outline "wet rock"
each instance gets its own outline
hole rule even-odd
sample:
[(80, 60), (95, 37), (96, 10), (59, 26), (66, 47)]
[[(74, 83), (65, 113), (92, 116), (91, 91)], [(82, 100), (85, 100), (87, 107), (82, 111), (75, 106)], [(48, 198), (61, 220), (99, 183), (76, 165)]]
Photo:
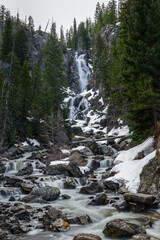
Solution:
[(18, 176), (28, 175), (32, 174), (33, 170), (33, 168), (31, 163), (28, 163), (25, 168), (22, 169), (18, 171), (19, 172), (15, 175)]
[(89, 142), (85, 145), (96, 155), (102, 155), (101, 147), (94, 141), (90, 142)]
[(100, 166), (100, 162), (95, 160), (91, 160), (89, 167), (94, 170), (98, 169)]
[(70, 217), (66, 220), (71, 224), (76, 224), (83, 225), (87, 225), (92, 223), (92, 221), (89, 215), (85, 214), (87, 215), (85, 215), (74, 217)]
[(75, 180), (70, 178), (66, 178), (64, 181), (64, 189), (75, 189), (76, 188), (76, 184)]
[(102, 240), (99, 236), (91, 234), (81, 233), (77, 235), (76, 235), (73, 240)]
[(153, 204), (156, 198), (152, 195), (145, 194), (139, 193), (136, 194), (132, 193), (125, 193), (124, 195), (124, 199), (128, 202), (143, 203), (141, 204), (151, 205)]
[(26, 196), (20, 199), (22, 200), (19, 201), (23, 202), (28, 203), (43, 203), (44, 204), (48, 202), (44, 200), (40, 197), (35, 195), (29, 195), (27, 196)]
[(50, 219), (54, 221), (57, 219), (61, 218), (66, 220), (67, 216), (67, 215), (57, 208), (55, 207), (50, 207), (50, 208), (46, 214), (45, 217), (46, 218)]
[(60, 196), (63, 198), (61, 199), (67, 200), (65, 199), (70, 199), (72, 197), (68, 196), (70, 195), (64, 194)]
[(0, 174), (5, 173), (6, 170), (6, 166), (4, 162), (0, 161)]
[(52, 223), (51, 230), (53, 232), (57, 232), (64, 231), (68, 229), (70, 229), (70, 227), (69, 223), (61, 218), (60, 218), (56, 220)]
[(91, 183), (87, 186), (82, 187), (79, 192), (79, 193), (84, 194), (91, 194), (98, 193), (103, 191), (104, 187), (102, 182), (93, 182)]
[(13, 225), (15, 226), (11, 226), (10, 230), (12, 234), (18, 234), (23, 233), (23, 232), (22, 228), (18, 225)]
[(101, 205), (105, 205), (109, 203), (109, 200), (107, 199), (107, 195), (104, 193), (100, 194), (99, 194), (92, 199), (89, 203), (89, 205), (98, 205), (96, 206)]
[(50, 175), (54, 175), (52, 176), (58, 175), (62, 175), (69, 176), (69, 174), (68, 170), (67, 165), (62, 164), (59, 164), (55, 165), (50, 165), (47, 169), (47, 174)]
[(135, 224), (129, 223), (120, 219), (115, 219), (115, 220), (108, 222), (105, 227), (103, 231), (103, 233), (105, 236), (118, 237), (130, 237), (137, 234), (144, 234), (147, 232), (139, 226)]
[(20, 183), (22, 183), (24, 182), (20, 179), (16, 177), (7, 177), (6, 180), (5, 186), (12, 187), (18, 187)]
[(117, 192), (119, 194), (124, 194), (129, 192), (127, 188), (124, 186), (123, 186), (119, 188)]
[(34, 185), (30, 182), (22, 182), (24, 183), (20, 183), (19, 186), (25, 193), (30, 193), (34, 187)]
[(78, 152), (73, 152), (75, 153), (71, 153), (73, 154), (69, 157), (69, 161), (73, 163), (73, 162), (77, 164), (79, 166), (84, 166), (88, 163), (87, 162)]
[(87, 182), (88, 178), (86, 177), (81, 177), (80, 179), (80, 183), (83, 187)]
[(110, 189), (108, 190), (114, 191), (118, 190), (120, 187), (120, 185), (119, 184), (112, 181), (107, 180), (105, 181), (104, 182), (105, 189)]
[(127, 204), (127, 202), (123, 200), (118, 200), (120, 201), (116, 201), (114, 205), (114, 208), (115, 206), (118, 210), (123, 211), (129, 211), (130, 207), (128, 202)]
[(15, 214), (15, 217), (19, 220), (31, 221), (30, 220), (30, 215), (28, 211), (26, 210), (23, 210), (19, 211), (19, 212)]
[(9, 199), (9, 201), (16, 201), (15, 197), (13, 196), (12, 195)]
[(69, 163), (69, 166), (68, 164), (67, 168), (69, 172), (69, 175), (72, 177), (77, 177), (78, 178), (82, 176), (82, 174), (80, 170), (80, 169), (77, 164), (73, 162), (74, 163)]
[(44, 200), (48, 201), (52, 201), (58, 199), (60, 195), (60, 190), (58, 188), (54, 187), (42, 187), (44, 188), (34, 189), (32, 190), (31, 195), (35, 195), (40, 197)]
[(159, 238), (158, 238), (144, 234), (139, 234), (132, 236), (132, 239), (137, 240), (159, 240)]

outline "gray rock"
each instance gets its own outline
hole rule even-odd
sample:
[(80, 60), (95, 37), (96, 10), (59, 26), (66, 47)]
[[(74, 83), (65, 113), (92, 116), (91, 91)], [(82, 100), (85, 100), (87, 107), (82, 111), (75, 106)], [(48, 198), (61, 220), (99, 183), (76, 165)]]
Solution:
[(156, 198), (152, 195), (145, 194), (139, 193), (136, 194), (132, 193), (125, 193), (124, 195), (124, 199), (128, 202), (143, 203), (141, 204), (151, 205), (153, 204)]
[(144, 234), (147, 232), (139, 226), (135, 224), (129, 223), (120, 219), (115, 219), (115, 220), (108, 222), (105, 227), (103, 231), (103, 232), (105, 236), (116, 237), (130, 237), (137, 234)]
[(75, 189), (76, 187), (76, 185), (75, 180), (70, 178), (66, 178), (64, 181), (64, 189)]
[(112, 190), (110, 191), (115, 191), (119, 189), (120, 187), (120, 185), (119, 184), (112, 181), (107, 180), (105, 181), (104, 182), (105, 189)]
[(106, 194), (104, 193), (100, 194), (99, 194), (92, 199), (89, 203), (89, 205), (98, 205), (96, 206), (100, 205), (104, 205), (108, 203), (109, 203), (109, 201)]
[(52, 201), (58, 199), (60, 195), (60, 190), (58, 188), (54, 187), (45, 187), (41, 188), (32, 190), (31, 195), (35, 195), (40, 197), (44, 200), (48, 201)]
[(83, 233), (79, 233), (81, 234), (76, 235), (73, 240), (102, 240), (99, 236), (91, 234)]
[(6, 169), (6, 166), (4, 162), (0, 161), (0, 174), (1, 174), (5, 173)]
[(79, 192), (79, 193), (84, 194), (91, 194), (98, 193), (103, 191), (104, 187), (102, 182), (93, 182), (91, 183), (87, 186), (82, 187)]
[(89, 215), (85, 214), (87, 215), (83, 215), (75, 217), (70, 217), (66, 220), (71, 224), (76, 224), (83, 225), (87, 225), (92, 223), (92, 221)]

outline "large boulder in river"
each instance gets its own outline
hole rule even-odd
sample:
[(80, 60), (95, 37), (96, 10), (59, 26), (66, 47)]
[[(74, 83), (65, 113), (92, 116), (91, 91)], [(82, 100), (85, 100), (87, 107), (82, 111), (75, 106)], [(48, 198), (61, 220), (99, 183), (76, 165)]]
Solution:
[(83, 233), (79, 233), (81, 234), (76, 235), (73, 240), (102, 240), (99, 236), (91, 234)]
[(152, 205), (154, 202), (156, 198), (152, 195), (145, 194), (139, 193), (134, 193), (136, 194), (132, 193), (125, 193), (124, 195), (124, 199), (128, 202), (142, 203), (143, 204), (148, 205)]
[(104, 187), (102, 182), (93, 182), (91, 183), (87, 186), (82, 187), (79, 192), (79, 193), (84, 194), (91, 194), (98, 193), (103, 191)]
[(32, 190), (31, 195), (35, 195), (40, 197), (44, 200), (48, 201), (52, 201), (58, 199), (60, 195), (60, 191), (59, 188), (53, 187), (42, 187), (44, 188), (34, 189)]
[(144, 234), (147, 232), (139, 226), (135, 224), (129, 223), (123, 220), (119, 219), (115, 219), (107, 223), (103, 231), (103, 232), (105, 236), (116, 237), (130, 237), (137, 234)]
[(64, 189), (75, 189), (76, 187), (76, 183), (74, 179), (70, 178), (66, 178), (64, 181)]
[(107, 180), (103, 182), (103, 183), (105, 187), (105, 189), (109, 190), (114, 191), (118, 190), (120, 187), (120, 185), (119, 184), (114, 182), (115, 181)]

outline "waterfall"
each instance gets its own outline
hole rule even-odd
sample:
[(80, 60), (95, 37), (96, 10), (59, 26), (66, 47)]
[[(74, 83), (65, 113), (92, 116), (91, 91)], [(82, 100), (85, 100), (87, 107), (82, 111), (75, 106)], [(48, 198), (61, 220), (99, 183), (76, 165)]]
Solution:
[(79, 81), (80, 91), (83, 92), (88, 84), (91, 72), (90, 71), (88, 67), (87, 66), (85, 59), (85, 54), (81, 54), (79, 57), (77, 52), (75, 56), (78, 68), (79, 76)]
[(85, 54), (81, 54), (79, 57), (77, 52), (75, 55), (75, 57), (77, 64), (79, 76), (79, 82), (80, 94), (70, 98), (69, 103), (69, 107), (70, 111), (69, 118), (72, 119), (77, 120), (75, 119), (84, 120), (86, 119), (86, 114), (89, 107), (89, 103), (85, 97), (81, 96), (81, 94), (85, 89), (87, 86), (89, 82), (91, 72), (86, 63), (85, 56)]

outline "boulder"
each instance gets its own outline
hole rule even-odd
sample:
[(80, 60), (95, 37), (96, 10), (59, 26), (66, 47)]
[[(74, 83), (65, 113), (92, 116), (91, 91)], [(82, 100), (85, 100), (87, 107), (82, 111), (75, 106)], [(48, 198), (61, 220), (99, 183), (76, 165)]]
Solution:
[(74, 177), (80, 178), (82, 175), (82, 171), (81, 173), (80, 169), (77, 164), (73, 162), (72, 164), (72, 162), (70, 163), (69, 164), (67, 167), (69, 174), (69, 176)]
[(92, 194), (102, 192), (104, 189), (103, 183), (101, 182), (93, 182), (91, 183), (87, 186), (82, 187), (79, 192), (79, 193), (84, 194)]
[(94, 141), (92, 141), (87, 143), (86, 142), (86, 146), (96, 155), (102, 155), (101, 147)]
[(89, 203), (89, 205), (98, 205), (96, 206), (101, 205), (105, 205), (109, 203), (109, 201), (106, 194), (104, 193), (100, 193), (102, 194), (99, 194), (92, 199)]
[(92, 221), (89, 215), (85, 214), (87, 215), (83, 215), (75, 217), (70, 217), (66, 220), (71, 224), (74, 224), (87, 225), (92, 223)]
[(95, 161), (94, 159), (90, 161), (89, 166), (92, 170), (95, 170), (99, 168), (100, 166), (100, 162), (96, 160)]
[(135, 240), (160, 240), (160, 238), (158, 238), (144, 234), (139, 234), (132, 236), (132, 239)]
[(72, 239), (75, 240), (102, 240), (99, 236), (91, 234), (81, 233), (77, 235)]
[(22, 198), (21, 199), (20, 201), (22, 202), (29, 203), (40, 203), (45, 204), (48, 202), (44, 200), (40, 197), (35, 195), (28, 195)]
[(109, 190), (114, 191), (118, 190), (120, 187), (120, 185), (119, 184), (114, 182), (114, 181), (107, 180), (105, 181), (104, 182), (105, 189)]
[(18, 171), (19, 172), (15, 175), (18, 176), (28, 175), (32, 174), (33, 170), (32, 164), (31, 163), (27, 163), (26, 167)]
[(51, 220), (55, 221), (57, 219), (61, 218), (66, 220), (67, 217), (65, 213), (62, 212), (62, 211), (55, 207), (50, 207), (50, 208), (46, 213), (44, 217), (45, 218), (51, 219)]
[(59, 164), (55, 165), (49, 165), (47, 168), (47, 174), (50, 175), (54, 175), (52, 176), (59, 175), (69, 176), (69, 174), (68, 170), (67, 165), (63, 164)]
[(37, 189), (33, 189), (31, 193), (31, 195), (35, 195), (40, 197), (44, 200), (48, 201), (52, 201), (58, 199), (60, 195), (60, 191), (59, 188), (53, 187), (44, 187)]
[(61, 218), (60, 218), (56, 220), (52, 223), (50, 231), (51, 230), (53, 232), (57, 232), (64, 231), (68, 229), (70, 229), (70, 227), (69, 223)]
[(69, 158), (69, 161), (72, 162), (76, 163), (78, 166), (84, 166), (88, 163), (87, 162), (78, 152), (73, 152)]
[(75, 180), (70, 178), (66, 178), (64, 181), (64, 189), (75, 189), (76, 188), (76, 184)]
[(23, 182), (19, 184), (19, 187), (26, 193), (30, 193), (34, 187), (34, 185), (30, 182)]
[(107, 223), (103, 231), (103, 233), (105, 236), (116, 237), (130, 237), (137, 234), (144, 234), (147, 232), (139, 226), (135, 224), (129, 223), (123, 220), (119, 219), (115, 219)]
[(28, 211), (26, 210), (20, 210), (22, 211), (17, 211), (19, 212), (15, 214), (15, 216), (18, 220), (22, 220), (29, 221), (30, 219), (30, 215)]
[(125, 193), (124, 195), (124, 199), (128, 202), (142, 203), (143, 204), (148, 205), (152, 205), (154, 202), (156, 198), (152, 195), (139, 193)]

